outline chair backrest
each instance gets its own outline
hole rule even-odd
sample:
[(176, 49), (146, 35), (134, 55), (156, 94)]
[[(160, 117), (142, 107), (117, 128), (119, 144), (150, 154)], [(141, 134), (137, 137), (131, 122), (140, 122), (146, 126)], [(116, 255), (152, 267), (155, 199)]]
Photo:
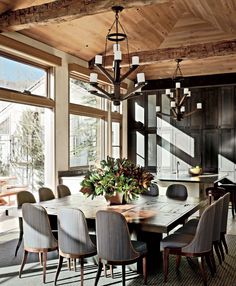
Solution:
[(226, 193), (223, 197), (222, 199), (223, 199), (222, 217), (221, 230), (221, 232), (226, 233), (227, 229), (228, 212), (230, 197), (230, 193)]
[(155, 183), (151, 183), (150, 186), (147, 191), (143, 193), (143, 195), (150, 196), (158, 196), (159, 194), (159, 188), (157, 184)]
[(29, 203), (25, 203), (22, 207), (23, 222), (24, 236), (24, 247), (32, 249), (48, 249), (57, 247), (57, 242), (55, 238), (52, 233), (48, 216), (46, 210), (41, 206), (37, 205), (33, 205)]
[(182, 252), (189, 253), (201, 253), (210, 251), (212, 246), (213, 230), (214, 226), (215, 208), (215, 203), (213, 203), (213, 204), (207, 207), (202, 214), (199, 221), (194, 238), (193, 239), (188, 245), (182, 248)]
[(27, 191), (20, 191), (22, 192), (18, 192), (16, 197), (17, 201), (17, 206), (20, 207), (25, 203), (36, 203), (35, 197), (34, 196), (31, 192)]
[(213, 186), (215, 187), (209, 187), (205, 189), (207, 197), (211, 191), (211, 194), (214, 198), (214, 200), (218, 200), (221, 197), (226, 193), (225, 189), (221, 187)]
[(188, 194), (186, 186), (185, 186), (181, 184), (172, 184), (168, 186), (166, 192), (166, 196), (170, 198), (181, 200), (186, 200), (188, 195)]
[(133, 260), (139, 257), (139, 253), (136, 252), (132, 246), (129, 232), (127, 223), (123, 215), (117, 212), (101, 210), (97, 212), (96, 217), (96, 223), (97, 245), (97, 249), (98, 255), (102, 260), (111, 261), (116, 261), (120, 262)]
[(68, 208), (64, 208), (59, 211), (58, 216), (58, 242), (60, 251), (66, 254), (83, 255), (96, 252), (96, 246), (92, 242), (89, 235), (87, 224), (85, 217), (82, 211), (78, 209)]
[(213, 236), (212, 240), (215, 241), (219, 241), (220, 239), (221, 227), (222, 223), (222, 219), (223, 203), (223, 197), (222, 197), (215, 201), (215, 210), (214, 223), (213, 232)]
[(71, 195), (70, 189), (65, 185), (61, 184), (57, 186), (57, 194), (58, 198), (60, 198)]
[(45, 187), (41, 187), (41, 189), (40, 187), (38, 191), (39, 195), (39, 200), (40, 202), (45, 201), (51, 200), (56, 198), (55, 197), (55, 196), (53, 192), (50, 188)]

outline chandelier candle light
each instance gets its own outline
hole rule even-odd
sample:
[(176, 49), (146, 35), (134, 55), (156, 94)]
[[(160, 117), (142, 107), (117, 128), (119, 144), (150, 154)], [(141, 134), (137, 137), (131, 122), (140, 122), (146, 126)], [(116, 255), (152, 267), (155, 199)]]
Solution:
[[(170, 108), (173, 116), (177, 121), (181, 121), (184, 118), (193, 114), (197, 111), (201, 109), (202, 109), (202, 103), (197, 103), (196, 107), (197, 108), (192, 111), (186, 113), (186, 109), (184, 105), (185, 102), (187, 98), (191, 97), (191, 91), (187, 88), (185, 88), (181, 89), (181, 83), (177, 80), (183, 79), (183, 75), (180, 67), (180, 63), (183, 59), (176, 59), (177, 65), (176, 69), (173, 76), (173, 80), (175, 81), (175, 90), (173, 91), (170, 89), (166, 89), (165, 93), (168, 98), (169, 98), (170, 102)], [(161, 112), (161, 108), (160, 106), (156, 106), (156, 113), (161, 115), (170, 116), (172, 115), (170, 114), (163, 113)]]
[[(137, 73), (137, 83), (133, 89), (125, 94), (121, 96), (121, 83), (135, 70), (139, 67), (139, 57), (133, 55), (131, 65), (128, 70), (125, 74), (121, 75), (121, 66), (122, 56), (121, 47), (119, 43), (125, 40), (126, 42), (128, 58), (129, 64), (130, 62), (129, 55), (128, 38), (119, 20), (119, 14), (124, 8), (120, 6), (115, 6), (111, 8), (115, 13), (115, 20), (112, 25), (106, 37), (105, 54), (106, 59), (107, 46), (107, 42), (110, 41), (114, 43), (113, 46), (114, 61), (113, 62), (113, 73), (107, 70), (103, 63), (105, 60), (102, 55), (96, 55), (94, 64), (107, 78), (111, 82), (113, 86), (113, 91), (114, 92), (110, 93), (98, 85), (98, 73), (90, 73), (90, 83), (93, 88), (90, 93), (112, 101), (115, 106), (119, 106), (121, 101), (140, 95), (141, 88), (146, 85), (144, 73)], [(119, 27), (122, 30), (119, 33)], [(113, 33), (113, 27), (115, 30)]]

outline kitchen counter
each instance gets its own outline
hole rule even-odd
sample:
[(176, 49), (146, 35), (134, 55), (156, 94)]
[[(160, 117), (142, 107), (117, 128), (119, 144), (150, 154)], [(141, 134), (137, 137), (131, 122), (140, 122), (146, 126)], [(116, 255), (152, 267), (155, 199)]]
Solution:
[(182, 184), (186, 186), (188, 190), (188, 195), (195, 197), (205, 198), (206, 197), (205, 193), (205, 189), (214, 185), (217, 181), (222, 179), (227, 176), (219, 174), (212, 174), (208, 173), (197, 176), (192, 176), (188, 174), (181, 173), (177, 175), (178, 174), (168, 173), (160, 173), (156, 175), (155, 179), (157, 182), (162, 191), (162, 193), (165, 193), (166, 188), (171, 184), (178, 183)]

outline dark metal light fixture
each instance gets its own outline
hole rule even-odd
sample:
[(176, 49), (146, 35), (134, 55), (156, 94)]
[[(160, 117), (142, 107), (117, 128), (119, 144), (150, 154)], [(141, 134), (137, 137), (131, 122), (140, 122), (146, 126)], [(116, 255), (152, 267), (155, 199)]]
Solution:
[(197, 108), (192, 111), (186, 112), (185, 103), (187, 98), (192, 96), (191, 95), (191, 91), (187, 88), (181, 88), (181, 81), (183, 81), (183, 75), (180, 67), (180, 63), (183, 59), (176, 59), (176, 61), (177, 65), (174, 73), (172, 78), (175, 83), (175, 88), (174, 90), (170, 89), (166, 89), (165, 93), (168, 98), (169, 98), (170, 102), (170, 104), (171, 114), (163, 113), (162, 114), (160, 106), (156, 106), (156, 113), (161, 115), (168, 116), (173, 116), (177, 121), (181, 121), (184, 118), (193, 114), (197, 111), (201, 109), (202, 109), (202, 103), (197, 103), (196, 107)]
[(119, 14), (124, 8), (120, 6), (115, 6), (111, 8), (115, 13), (115, 20), (112, 25), (106, 37), (105, 56), (106, 56), (108, 41), (114, 42), (113, 47), (114, 58), (113, 67), (113, 73), (107, 70), (103, 64), (104, 60), (102, 55), (96, 55), (95, 60), (95, 65), (107, 78), (113, 85), (113, 90), (111, 94), (98, 85), (97, 81), (98, 77), (98, 73), (90, 73), (90, 83), (94, 89), (90, 92), (93, 94), (112, 101), (115, 106), (120, 105), (120, 102), (135, 96), (139, 96), (142, 86), (146, 85), (144, 73), (137, 73), (137, 83), (134, 88), (130, 91), (123, 95), (121, 93), (121, 84), (132, 72), (138, 68), (139, 64), (139, 56), (133, 56), (131, 64), (128, 71), (125, 74), (121, 75), (121, 69), (120, 64), (122, 60), (122, 54), (119, 42), (126, 41), (127, 50), (129, 56), (128, 38), (119, 20)]

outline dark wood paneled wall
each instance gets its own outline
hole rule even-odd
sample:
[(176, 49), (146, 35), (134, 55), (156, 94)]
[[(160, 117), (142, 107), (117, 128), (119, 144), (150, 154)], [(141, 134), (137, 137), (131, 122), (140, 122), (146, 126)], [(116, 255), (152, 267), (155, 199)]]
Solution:
[[(171, 153), (193, 166), (201, 164), (206, 172), (218, 172), (218, 154), (220, 154), (232, 162), (236, 164), (236, 142), (235, 138), (236, 130), (236, 102), (235, 98), (236, 92), (236, 74), (228, 74), (214, 76), (187, 78), (184, 82), (184, 87), (191, 87), (192, 95), (189, 101), (190, 109), (194, 109), (197, 102), (202, 102), (203, 107), (202, 111), (196, 113), (179, 122), (172, 119), (169, 121), (172, 125), (194, 138), (195, 144), (195, 154), (194, 158), (185, 155), (174, 146), (170, 146)], [(148, 127), (147, 123), (148, 117), (148, 96), (152, 94), (156, 94), (156, 105), (160, 105), (161, 99), (161, 94), (163, 94), (165, 88), (169, 88), (171, 81), (168, 79), (160, 81), (152, 81), (147, 85), (146, 89), (140, 97), (136, 100), (145, 110), (145, 123), (135, 122), (135, 100), (130, 100), (128, 106), (128, 156), (132, 161), (136, 162), (136, 130), (145, 135), (145, 143), (149, 134), (157, 134), (155, 127)], [(148, 152), (147, 148), (148, 144), (145, 144), (145, 165), (151, 171), (155, 171), (155, 166), (148, 166), (147, 156)], [(156, 143), (164, 147), (165, 143), (157, 136)]]

